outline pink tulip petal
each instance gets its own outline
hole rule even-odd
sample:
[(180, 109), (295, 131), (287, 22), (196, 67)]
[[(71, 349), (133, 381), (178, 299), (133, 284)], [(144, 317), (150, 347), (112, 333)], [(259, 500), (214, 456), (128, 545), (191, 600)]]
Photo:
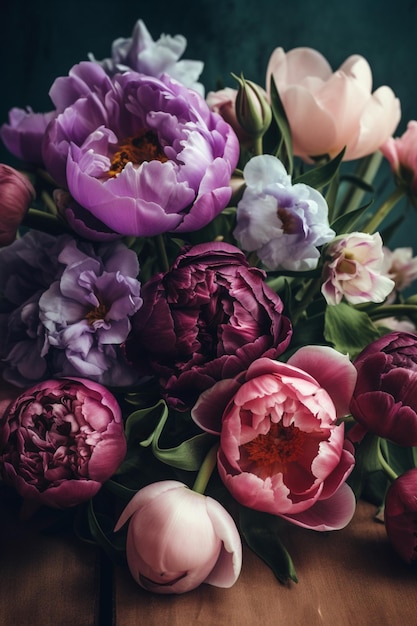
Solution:
[(216, 534), (221, 540), (223, 545), (218, 559), (216, 564), (204, 582), (219, 587), (227, 588), (232, 586), (236, 581), (240, 573), (242, 561), (242, 546), (240, 536), (233, 520), (227, 511), (214, 499), (207, 497), (206, 502), (207, 512), (213, 525), (214, 530)]
[(178, 481), (172, 480), (168, 480), (166, 481), (161, 481), (153, 483), (143, 488), (136, 493), (125, 508), (118, 520), (114, 529), (114, 533), (118, 531), (136, 511), (143, 507), (146, 503), (167, 491), (180, 488), (187, 488), (184, 484)]

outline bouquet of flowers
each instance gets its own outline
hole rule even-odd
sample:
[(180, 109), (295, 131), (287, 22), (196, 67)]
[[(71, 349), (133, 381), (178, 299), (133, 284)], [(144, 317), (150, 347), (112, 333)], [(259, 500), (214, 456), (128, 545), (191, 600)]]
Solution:
[(207, 93), (199, 81), (203, 63), (181, 59), (187, 45), (184, 37), (163, 35), (156, 42), (139, 19), (130, 38), (114, 40), (110, 58), (99, 61), (92, 55), (53, 82), (50, 92), (53, 110), (43, 113), (13, 108), (0, 134), (9, 152), (22, 160), (22, 171), (0, 165), (0, 354), (3, 385), (0, 418), (0, 472), (2, 481), (20, 494), (24, 507), (52, 506), (72, 515), (76, 531), (99, 543), (112, 558), (126, 562), (139, 586), (161, 593), (182, 593), (204, 582), (223, 587), (232, 586), (241, 572), (241, 539), (271, 566), (279, 581), (297, 580), (294, 564), (279, 537), (282, 524), (294, 524), (320, 532), (342, 529), (352, 519), (359, 496), (374, 502), (394, 547), (406, 562), (417, 561), (417, 296), (408, 292), (417, 275), (417, 260), (411, 247), (389, 249), (389, 241), (417, 199), (417, 122), (411, 120), (403, 137), (392, 138), (400, 119), (400, 103), (388, 86), (372, 91), (371, 71), (365, 58), (351, 55), (335, 73), (319, 52), (308, 48), (274, 49), (267, 68), (265, 86), (232, 74), (234, 86)]

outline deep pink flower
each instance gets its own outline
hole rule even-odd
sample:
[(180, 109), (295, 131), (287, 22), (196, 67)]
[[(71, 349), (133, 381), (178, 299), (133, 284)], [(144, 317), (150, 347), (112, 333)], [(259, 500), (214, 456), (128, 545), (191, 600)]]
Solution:
[(220, 447), (218, 455), (218, 469), (225, 486), (240, 503), (248, 507), (280, 516), (298, 525), (321, 531), (342, 528), (349, 522), (355, 509), (355, 500), (352, 490), (344, 483), (354, 466), (353, 447), (344, 437), (344, 423), (338, 424), (337, 418), (347, 414), (356, 378), (355, 369), (347, 357), (328, 347), (308, 346), (299, 350), (285, 363), (262, 358), (252, 363), (246, 373), (234, 379), (222, 380), (201, 395), (192, 411), (193, 420), (206, 431), (220, 434)]
[(8, 245), (15, 241), (16, 233), (31, 203), (35, 196), (35, 191), (28, 178), (13, 168), (4, 164), (0, 164), (0, 246)]
[(407, 129), (402, 136), (397, 138), (389, 137), (385, 143), (381, 146), (381, 151), (389, 162), (392, 169), (398, 180), (399, 184), (406, 187), (410, 190), (412, 196), (417, 200), (417, 121), (412, 120), (407, 124)]
[(283, 304), (279, 297), (264, 282), (265, 274), (259, 269), (250, 267), (243, 253), (234, 246), (219, 242), (212, 242), (195, 246), (180, 254), (168, 273), (157, 275), (142, 287), (143, 307), (132, 317), (132, 330), (126, 342), (127, 357), (143, 375), (154, 375), (158, 377), (167, 401), (178, 407), (191, 407), (201, 392), (219, 380), (232, 377), (246, 369), (260, 355), (274, 358), (284, 352), (289, 343), (292, 332), (290, 321), (282, 314)]
[(396, 551), (402, 559), (408, 563), (415, 563), (417, 560), (417, 468), (412, 468), (397, 478), (390, 486), (386, 494), (384, 515), (386, 531), (390, 541)]
[(37, 503), (59, 508), (74, 506), (91, 498), (118, 468), (126, 453), (126, 443), (121, 411), (116, 399), (105, 387), (87, 379), (64, 379), (45, 381), (23, 392), (9, 407), (0, 420), (0, 440), (3, 444), (0, 456), (0, 466), (3, 479), (15, 488), (22, 497)]
[(350, 408), (354, 418), (371, 432), (388, 439), (400, 445), (409, 446), (417, 446), (417, 335), (404, 332), (392, 332), (369, 344), (360, 354), (354, 362), (358, 375), (357, 381)]
[(358, 55), (352, 55), (334, 72), (325, 58), (316, 50), (300, 47), (285, 53), (282, 48), (275, 49), (270, 58), (267, 70), (267, 90), (273, 76), (288, 119), (291, 130), (294, 154), (310, 162), (311, 157), (327, 155), (334, 157), (346, 146), (344, 160), (356, 159), (370, 154), (377, 150), (394, 132), (400, 119), (400, 103), (390, 88), (386, 86), (380, 87), (372, 93), (372, 75), (370, 66), (364, 58)]
[(115, 531), (122, 527), (130, 517), (126, 549), (128, 564), (133, 577), (140, 586), (150, 591), (162, 594), (181, 593), (191, 590), (204, 583), (219, 587), (231, 587), (236, 581), (241, 570), (242, 550), (240, 536), (232, 518), (226, 510), (215, 500), (190, 490), (185, 484), (175, 481), (163, 481), (151, 484), (139, 491), (132, 499), (123, 512), (116, 526)]

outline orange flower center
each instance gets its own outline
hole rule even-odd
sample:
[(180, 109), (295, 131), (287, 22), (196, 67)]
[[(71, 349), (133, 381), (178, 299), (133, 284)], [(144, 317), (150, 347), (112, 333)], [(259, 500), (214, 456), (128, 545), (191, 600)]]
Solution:
[(297, 230), (297, 218), (284, 208), (278, 207), (277, 212), (278, 217), (282, 223), (282, 229), (285, 234), (294, 234)]
[(114, 153), (108, 173), (108, 177), (115, 177), (122, 171), (128, 162), (139, 165), (146, 161), (158, 160), (165, 163), (168, 159), (164, 153), (163, 149), (158, 140), (156, 134), (148, 130), (142, 130), (137, 135), (125, 138), (119, 145), (119, 149)]
[(93, 325), (96, 321), (104, 319), (108, 311), (107, 307), (104, 304), (100, 302), (95, 308), (90, 310), (85, 316), (85, 318), (90, 325)]
[(355, 259), (354, 255), (350, 252), (345, 252), (339, 262), (337, 268), (339, 272), (348, 274), (352, 274), (352, 275), (356, 273), (356, 268)]
[(248, 461), (254, 463), (261, 468), (263, 474), (268, 475), (272, 475), (280, 471), (282, 472), (288, 464), (295, 461), (303, 455), (306, 437), (306, 433), (293, 424), (284, 427), (280, 421), (279, 423), (272, 423), (268, 434), (261, 434), (242, 446), (246, 452)]

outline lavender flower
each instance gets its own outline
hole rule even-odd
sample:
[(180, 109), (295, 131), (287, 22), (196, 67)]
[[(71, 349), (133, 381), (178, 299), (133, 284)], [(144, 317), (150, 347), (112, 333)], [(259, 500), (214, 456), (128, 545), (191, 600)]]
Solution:
[(204, 64), (200, 61), (180, 59), (186, 49), (187, 41), (185, 37), (181, 35), (172, 36), (163, 34), (158, 40), (154, 41), (142, 20), (137, 20), (130, 38), (118, 38), (112, 42), (112, 57), (97, 61), (93, 54), (89, 53), (89, 59), (100, 64), (109, 75), (133, 69), (138, 72), (151, 76), (160, 77), (165, 73), (188, 87), (197, 91), (204, 97), (204, 86), (197, 82), (199, 77), (203, 70)]
[(248, 251), (255, 251), (262, 262), (270, 269), (304, 270), (315, 269), (320, 254), (318, 247), (331, 240), (335, 234), (328, 224), (328, 209), (326, 201), (318, 191), (304, 184), (291, 185), (291, 179), (281, 162), (271, 155), (260, 155), (252, 158), (244, 168), (244, 176), (247, 187), (237, 208), (237, 226), (234, 231), (234, 235), (242, 247)]
[[(166, 232), (190, 232), (205, 226), (227, 205), (231, 195), (230, 178), (239, 158), (239, 145), (233, 130), (220, 116), (211, 112), (203, 98), (166, 76), (161, 80), (133, 72), (115, 75), (111, 81), (96, 63), (84, 63), (82, 73), (95, 74), (95, 84), (85, 96), (77, 99), (52, 121), (48, 127), (43, 146), (43, 154), (47, 170), (61, 186), (67, 187), (76, 202), (72, 208), (77, 219), (77, 203), (110, 229), (123, 235), (150, 236)], [(63, 79), (60, 84), (63, 90), (69, 88), (73, 94), (73, 86)], [(55, 99), (57, 90), (54, 85), (52, 91)]]
[(125, 385), (131, 383), (137, 378), (122, 356), (120, 345), (126, 338), (130, 330), (130, 317), (141, 307), (140, 284), (136, 278), (139, 268), (136, 254), (121, 243), (102, 244), (96, 251), (91, 244), (77, 242), (67, 235), (54, 238), (42, 233), (29, 233), (7, 248), (0, 251), (0, 287), (3, 291), (6, 312), (0, 314), (0, 356), (4, 364), (4, 378), (10, 382), (22, 386), (50, 377), (69, 376), (82, 376), (107, 385)]

